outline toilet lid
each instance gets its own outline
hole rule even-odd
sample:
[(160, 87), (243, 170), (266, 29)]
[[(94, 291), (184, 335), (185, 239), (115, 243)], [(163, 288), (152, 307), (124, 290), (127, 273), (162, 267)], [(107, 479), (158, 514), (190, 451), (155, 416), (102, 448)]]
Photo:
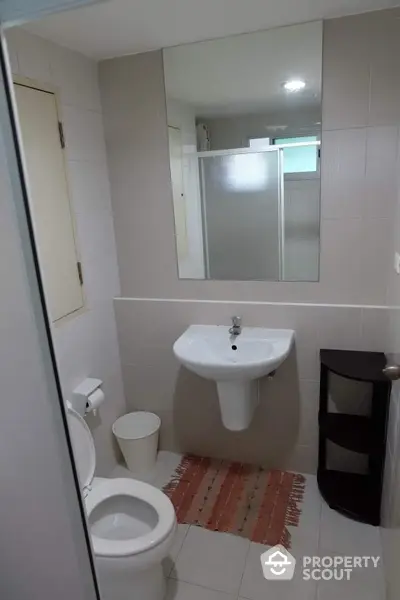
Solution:
[(83, 491), (90, 486), (93, 480), (96, 463), (96, 459), (94, 443), (89, 427), (83, 418), (72, 408), (68, 408), (68, 412), (67, 416), (69, 431), (71, 438), (71, 442), (73, 447), (75, 462), (81, 487)]

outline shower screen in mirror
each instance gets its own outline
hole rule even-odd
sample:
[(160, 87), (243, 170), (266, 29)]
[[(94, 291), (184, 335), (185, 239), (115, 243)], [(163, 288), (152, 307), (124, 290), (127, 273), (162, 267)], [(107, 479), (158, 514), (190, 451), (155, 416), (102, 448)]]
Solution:
[(192, 279), (298, 281), (317, 281), (319, 276), (321, 115), (322, 61), (322, 22), (311, 23), (164, 49), (164, 65), (172, 189), (179, 277)]

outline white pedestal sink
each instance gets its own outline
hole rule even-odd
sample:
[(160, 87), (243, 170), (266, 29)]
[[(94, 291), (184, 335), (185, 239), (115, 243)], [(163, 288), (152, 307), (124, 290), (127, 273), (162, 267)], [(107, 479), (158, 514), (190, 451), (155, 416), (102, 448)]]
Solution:
[(235, 337), (230, 335), (228, 326), (191, 325), (175, 343), (173, 348), (175, 356), (185, 367), (198, 375), (216, 381), (223, 424), (228, 429), (238, 431), (246, 429), (250, 424), (255, 410), (259, 402), (258, 391), (258, 379), (276, 370), (287, 358), (294, 340), (295, 331), (289, 330), (244, 327), (240, 335)]

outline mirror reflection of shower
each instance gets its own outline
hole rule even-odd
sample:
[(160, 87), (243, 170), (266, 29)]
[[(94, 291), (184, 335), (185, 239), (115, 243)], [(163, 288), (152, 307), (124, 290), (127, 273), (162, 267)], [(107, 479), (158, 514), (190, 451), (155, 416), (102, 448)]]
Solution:
[[(291, 143), (282, 146), (276, 145), (257, 151), (230, 150), (226, 151), (211, 151), (198, 153), (200, 172), (200, 185), (205, 274), (207, 279), (234, 280), (275, 280), (284, 281), (289, 273), (293, 272), (295, 265), (291, 264), (290, 239), (286, 240), (286, 224), (297, 217), (293, 213), (293, 202), (288, 207), (288, 214), (285, 205), (285, 178), (295, 157), (290, 157), (285, 161), (286, 153), (296, 149)], [(314, 140), (296, 145), (299, 150), (309, 154), (309, 160), (313, 162), (316, 171), (319, 141)], [(316, 221), (315, 234), (315, 254), (318, 258), (318, 221)]]
[(195, 279), (298, 281), (318, 281), (319, 275), (320, 165), (321, 117), (322, 24), (317, 22), (163, 50), (170, 150), (171, 174), (179, 277)]

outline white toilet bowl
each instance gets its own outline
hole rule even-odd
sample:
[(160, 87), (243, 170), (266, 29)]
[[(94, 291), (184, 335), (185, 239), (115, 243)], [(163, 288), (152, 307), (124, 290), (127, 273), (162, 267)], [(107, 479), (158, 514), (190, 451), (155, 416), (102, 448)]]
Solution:
[(173, 540), (176, 528), (176, 518), (174, 508), (168, 497), (155, 487), (133, 479), (111, 479), (93, 478), (95, 467), (95, 451), (93, 439), (86, 423), (82, 417), (72, 409), (68, 409), (68, 423), (79, 477), (83, 492), (102, 600), (162, 600), (165, 593), (165, 581), (161, 562), (167, 555)]

